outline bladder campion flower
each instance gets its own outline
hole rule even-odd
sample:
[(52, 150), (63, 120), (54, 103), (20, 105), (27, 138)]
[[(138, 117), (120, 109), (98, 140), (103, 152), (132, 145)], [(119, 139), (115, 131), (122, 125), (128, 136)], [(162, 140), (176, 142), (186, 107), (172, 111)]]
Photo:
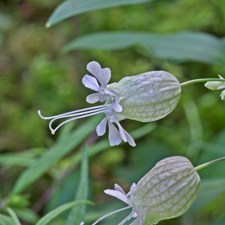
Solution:
[(129, 225), (150, 225), (157, 224), (159, 221), (177, 217), (183, 214), (188, 210), (195, 200), (198, 194), (200, 186), (200, 177), (196, 171), (219, 161), (225, 160), (225, 157), (203, 164), (194, 168), (190, 161), (187, 158), (179, 156), (175, 156), (166, 158), (160, 161), (136, 184), (132, 184), (130, 191), (126, 194), (122, 188), (116, 183), (114, 187), (114, 190), (108, 189), (103, 192), (119, 199), (128, 205), (128, 206), (110, 213), (102, 217), (92, 224), (92, 225), (96, 224), (105, 218), (113, 214), (127, 209), (132, 208), (131, 213), (117, 225), (122, 225), (131, 218), (135, 218), (133, 222)]
[[(87, 108), (49, 117), (43, 117), (39, 110), (38, 112), (41, 118), (46, 119), (50, 119), (49, 127), (53, 135), (57, 129), (64, 124), (70, 121), (90, 116), (101, 113), (105, 113), (105, 117), (95, 129), (99, 137), (105, 134), (107, 125), (108, 123), (109, 135), (109, 141), (111, 146), (120, 144), (122, 140), (129, 143), (131, 146), (135, 146), (135, 142), (128, 132), (124, 130), (119, 121), (126, 119), (130, 119), (145, 122), (156, 121), (166, 116), (175, 108), (179, 101), (181, 93), (181, 87), (177, 79), (170, 73), (163, 71), (156, 71), (148, 72), (134, 76), (126, 77), (116, 83), (108, 84), (111, 77), (111, 72), (109, 68), (101, 68), (100, 64), (94, 61), (87, 64), (87, 70), (94, 76), (86, 75), (82, 79), (84, 86), (97, 92), (86, 97), (87, 103), (105, 102), (104, 105)], [(65, 118), (71, 118), (66, 120), (53, 129), (51, 124), (56, 120)]]

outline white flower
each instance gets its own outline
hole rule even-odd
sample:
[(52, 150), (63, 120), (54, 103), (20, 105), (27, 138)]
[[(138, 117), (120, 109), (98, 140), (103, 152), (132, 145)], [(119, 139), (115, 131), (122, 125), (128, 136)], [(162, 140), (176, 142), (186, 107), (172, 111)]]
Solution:
[[(50, 119), (49, 127), (53, 135), (56, 130), (64, 124), (70, 121), (90, 116), (101, 113), (105, 113), (105, 117), (101, 122), (96, 129), (98, 136), (105, 135), (107, 123), (109, 130), (109, 141), (111, 146), (120, 144), (122, 140), (129, 143), (132, 147), (136, 145), (133, 139), (123, 128), (120, 124), (119, 121), (126, 119), (130, 119), (145, 122), (155, 121), (160, 119), (171, 113), (180, 100), (181, 90), (180, 82), (170, 73), (163, 71), (156, 71), (148, 72), (134, 76), (126, 77), (122, 79), (117, 83), (108, 84), (111, 77), (111, 72), (109, 68), (101, 68), (100, 64), (94, 61), (87, 64), (87, 69), (94, 77), (86, 74), (82, 80), (84, 86), (97, 92), (93, 94), (88, 95), (86, 99), (88, 103), (94, 103), (98, 101), (106, 103), (104, 105), (87, 108), (49, 117), (43, 117), (39, 109), (38, 113), (42, 119)], [(71, 118), (66, 120), (53, 129), (52, 124), (55, 120), (69, 118)]]
[[(97, 101), (103, 102), (111, 100), (112, 102), (112, 107), (116, 112), (120, 112), (122, 111), (122, 107), (117, 101), (116, 96), (114, 93), (107, 89), (107, 85), (111, 77), (111, 70), (108, 68), (101, 68), (100, 64), (97, 62), (93, 61), (87, 64), (87, 70), (92, 74), (96, 77), (95, 78), (89, 75), (85, 75), (82, 80), (83, 85), (86, 87), (97, 92), (99, 92), (87, 96), (86, 101), (89, 103), (94, 103), (99, 102)], [(98, 83), (98, 81), (100, 83), (100, 87)]]
[[(200, 178), (197, 172), (202, 169), (215, 163), (225, 160), (225, 157), (219, 158), (200, 165), (194, 168), (190, 161), (187, 158), (179, 156), (172, 156), (164, 159), (158, 162), (137, 184), (133, 183), (127, 195), (122, 188), (117, 184), (114, 185), (114, 190), (108, 189), (104, 191), (107, 194), (117, 198), (127, 204), (128, 206), (112, 212), (105, 215), (91, 225), (95, 225), (102, 220), (107, 217), (118, 212), (131, 208), (133, 209), (130, 214), (117, 225), (122, 225), (131, 218), (135, 218), (133, 222), (129, 225), (153, 225), (162, 220), (174, 218), (182, 215), (188, 210), (195, 200), (198, 194), (200, 187)], [(84, 221), (79, 224), (84, 225)]]
[[(215, 81), (209, 81), (205, 83), (205, 87), (206, 87), (211, 90), (217, 90), (224, 89), (225, 87), (225, 82)], [(217, 75), (219, 76), (219, 78), (224, 80), (224, 79), (221, 75)]]
[(117, 225), (122, 225), (131, 218), (136, 218), (130, 225), (150, 225), (157, 224), (159, 221), (177, 217), (185, 213), (190, 207), (195, 200), (198, 194), (200, 186), (200, 177), (191, 163), (187, 158), (178, 156), (171, 157), (159, 161), (137, 184), (132, 185), (128, 194), (127, 195), (118, 184), (115, 184), (114, 190), (108, 189), (104, 191), (107, 194), (117, 198), (127, 204), (128, 206), (110, 213), (102, 217), (91, 225), (95, 225), (103, 219), (113, 214), (127, 209), (132, 208), (131, 213)]

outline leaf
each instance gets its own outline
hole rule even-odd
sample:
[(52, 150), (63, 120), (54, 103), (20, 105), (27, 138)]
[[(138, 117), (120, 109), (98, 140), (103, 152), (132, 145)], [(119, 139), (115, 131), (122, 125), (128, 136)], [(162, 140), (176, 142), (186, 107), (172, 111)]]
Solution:
[(14, 225), (14, 224), (13, 220), (9, 217), (2, 214), (0, 214), (0, 225)]
[[(98, 153), (103, 151), (109, 148), (110, 148), (109, 141), (107, 140), (103, 140), (93, 145), (88, 148), (88, 155), (89, 157), (97, 154)], [(131, 136), (135, 139), (139, 138), (145, 135), (150, 132), (156, 128), (156, 123), (150, 123), (146, 125), (145, 125), (138, 129), (132, 132), (131, 131)], [(82, 156), (80, 152), (78, 152), (71, 158), (70, 162), (70, 166), (76, 165), (75, 164), (80, 162), (82, 158)], [(126, 143), (124, 142), (120, 143), (122, 144)]]
[(65, 1), (57, 7), (48, 20), (45, 27), (49, 27), (59, 22), (72, 16), (74, 16), (82, 13), (99, 9), (103, 9), (108, 8), (125, 5), (129, 5), (147, 2), (152, 0), (102, 0), (67, 0), (69, 1)]
[(67, 203), (53, 210), (47, 214), (36, 223), (36, 225), (45, 225), (52, 221), (55, 218), (63, 212), (77, 205), (84, 204), (89, 204), (93, 205), (93, 203), (89, 201), (79, 201), (77, 202), (73, 202)]
[(225, 57), (225, 48), (221, 41), (216, 37), (206, 33), (194, 32), (180, 32), (164, 35), (157, 35), (152, 33), (140, 32), (101, 32), (84, 36), (83, 36), (74, 40), (69, 43), (63, 48), (63, 52), (67, 52), (76, 49), (92, 49), (113, 50), (117, 50), (127, 48), (139, 44), (143, 45), (156, 56), (161, 58), (165, 58), (173, 60), (188, 61), (195, 61), (207, 63), (222, 62)]
[(7, 208), (7, 210), (13, 221), (14, 225), (21, 225), (21, 224), (17, 216), (14, 211), (10, 208)]
[(41, 154), (45, 149), (46, 148), (35, 148), (19, 153), (11, 153), (1, 154), (0, 160), (0, 164), (4, 166), (7, 170), (8, 169), (13, 166), (29, 166), (35, 161), (35, 157)]
[[(82, 168), (81, 167), (80, 182), (75, 197), (75, 201), (84, 200), (86, 200), (88, 195), (88, 162), (87, 151), (87, 147), (86, 145), (83, 151)], [(86, 209), (86, 205), (81, 205), (83, 206), (77, 206), (72, 209), (68, 216), (66, 223), (66, 225), (70, 225), (79, 224), (83, 221)]]
[(38, 217), (36, 213), (30, 209), (29, 208), (21, 207), (23, 208), (15, 209), (14, 210), (15, 212), (21, 220), (31, 223), (34, 223), (38, 221)]
[(216, 179), (205, 179), (201, 181), (201, 185), (199, 194), (196, 200), (189, 210), (190, 211), (192, 212), (197, 210), (201, 208), (205, 205), (211, 201), (215, 199), (221, 194), (225, 192), (225, 178), (218, 178)]
[(18, 179), (13, 189), (11, 194), (15, 194), (20, 192), (29, 185), (36, 180), (52, 167), (51, 166), (62, 158), (67, 154), (70, 152), (77, 146), (92, 132), (99, 122), (100, 121), (100, 117), (99, 116), (95, 116), (84, 123), (78, 128), (73, 132), (66, 136), (51, 147), (25, 171), (22, 174)]

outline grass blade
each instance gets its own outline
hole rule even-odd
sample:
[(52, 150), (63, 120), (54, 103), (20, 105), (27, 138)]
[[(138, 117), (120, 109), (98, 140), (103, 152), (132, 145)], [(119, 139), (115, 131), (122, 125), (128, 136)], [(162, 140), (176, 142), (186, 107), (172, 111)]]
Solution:
[(21, 224), (17, 216), (14, 211), (10, 208), (7, 208), (7, 210), (13, 221), (13, 224), (16, 225), (21, 225)]

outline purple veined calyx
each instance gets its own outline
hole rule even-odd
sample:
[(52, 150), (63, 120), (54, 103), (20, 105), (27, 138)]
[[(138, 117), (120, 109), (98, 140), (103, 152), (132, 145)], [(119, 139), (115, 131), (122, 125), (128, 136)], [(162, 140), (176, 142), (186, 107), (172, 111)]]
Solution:
[[(107, 125), (109, 132), (108, 136), (111, 147), (112, 146), (120, 144), (122, 140), (129, 143), (132, 147), (136, 145), (133, 138), (130, 135), (121, 125), (119, 121), (126, 119), (130, 119), (145, 122), (149, 122), (158, 120), (169, 114), (176, 106), (180, 100), (181, 88), (179, 81), (170, 73), (163, 71), (154, 71), (148, 72), (134, 76), (125, 77), (118, 82), (110, 84), (108, 84), (111, 77), (111, 72), (109, 68), (102, 68), (98, 62), (93, 61), (87, 64), (87, 69), (93, 76), (89, 75), (85, 75), (82, 80), (84, 86), (96, 92), (87, 96), (86, 101), (92, 104), (99, 101), (105, 103), (105, 104), (65, 113), (59, 115), (48, 117), (42, 116), (40, 110), (38, 113), (42, 119), (50, 120), (49, 127), (53, 135), (59, 127), (68, 122), (74, 120), (90, 116), (101, 113), (105, 113), (105, 117), (95, 129), (99, 137), (105, 134)], [(65, 119), (65, 121), (60, 124), (55, 128), (52, 127), (53, 122), (59, 119)]]
[[(59, 127), (68, 122), (101, 113), (105, 113), (105, 117), (95, 129), (99, 137), (105, 134), (107, 125), (108, 125), (108, 136), (111, 147), (112, 146), (120, 144), (122, 140), (129, 143), (132, 147), (136, 145), (134, 140), (126, 130), (121, 125), (119, 121), (126, 119), (136, 120), (143, 122), (149, 122), (156, 121), (163, 118), (173, 111), (179, 102), (181, 94), (181, 87), (191, 84), (201, 82), (208, 82), (204, 85), (210, 89), (215, 88), (220, 89), (225, 88), (225, 80), (220, 76), (217, 78), (212, 78), (191, 80), (183, 83), (179, 83), (175, 76), (165, 71), (152, 71), (133, 76), (124, 77), (118, 82), (109, 84), (111, 77), (111, 70), (108, 68), (102, 68), (98, 62), (93, 61), (87, 64), (87, 70), (93, 75), (85, 75), (82, 80), (84, 86), (96, 92), (95, 93), (88, 95), (86, 99), (88, 103), (104, 102), (104, 104), (70, 112), (64, 113), (59, 115), (47, 117), (42, 116), (39, 109), (38, 113), (42, 119), (50, 120), (49, 125), (50, 129), (53, 135)], [(54, 128), (52, 126), (53, 122), (59, 119), (64, 119), (66, 120)], [(222, 100), (225, 100), (225, 90), (221, 94)]]
[[(197, 197), (200, 189), (200, 178), (197, 171), (215, 163), (220, 161), (225, 160), (225, 157), (214, 160), (196, 167), (195, 168), (187, 158), (180, 156), (174, 156), (163, 159), (156, 164), (137, 184), (133, 183), (131, 186), (130, 191), (126, 194), (124, 190), (117, 184), (115, 184), (114, 189), (108, 189), (104, 191), (107, 194), (117, 198), (129, 206), (127, 206), (110, 213), (102, 217), (91, 225), (95, 225), (105, 218), (113, 214), (124, 210), (131, 209), (130, 214), (117, 225), (122, 225), (127, 221), (133, 219), (130, 225), (152, 225), (156, 224), (160, 221), (177, 217), (183, 215), (191, 206)], [(83, 221), (80, 225), (84, 225)]]

